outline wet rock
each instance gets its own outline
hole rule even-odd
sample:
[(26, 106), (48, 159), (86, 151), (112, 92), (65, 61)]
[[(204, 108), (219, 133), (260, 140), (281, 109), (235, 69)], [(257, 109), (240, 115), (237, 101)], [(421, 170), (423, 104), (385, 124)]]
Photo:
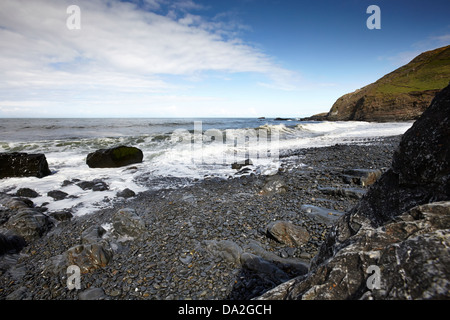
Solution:
[(16, 194), (18, 197), (35, 198), (39, 196), (39, 195), (36, 191), (29, 188), (21, 188), (17, 190)]
[(290, 279), (289, 275), (279, 268), (273, 263), (269, 262), (266, 260), (258, 256), (248, 252), (244, 252), (241, 256), (241, 261), (242, 267), (254, 272), (261, 274), (262, 278), (268, 278), (276, 283), (280, 283), (286, 281)]
[(35, 240), (42, 236), (46, 232), (50, 229), (51, 225), (52, 225), (47, 216), (43, 214), (36, 210), (29, 208), (24, 208), (17, 211), (17, 213), (10, 217), (4, 227), (13, 231), (24, 238), (28, 242)]
[(348, 169), (343, 171), (343, 181), (346, 183), (359, 185), (365, 187), (372, 185), (382, 174), (383, 172), (382, 170), (372, 169)]
[(140, 236), (147, 231), (145, 224), (141, 217), (137, 215), (134, 209), (126, 208), (117, 211), (114, 215), (112, 219), (113, 226), (114, 228), (114, 232), (121, 236), (126, 236), (135, 238)]
[(302, 205), (300, 208), (306, 215), (317, 221), (325, 224), (329, 226), (333, 225), (337, 220), (345, 214), (344, 212), (339, 211), (327, 208), (320, 207), (312, 205)]
[(83, 244), (87, 244), (99, 242), (101, 241), (103, 236), (106, 232), (106, 231), (103, 227), (99, 226), (92, 226), (83, 231), (81, 235), (81, 243)]
[(85, 190), (100, 191), (104, 191), (109, 190), (109, 186), (103, 181), (99, 179), (95, 179), (91, 181), (82, 181), (75, 184), (81, 188), (81, 189)]
[(271, 223), (267, 227), (267, 234), (273, 238), (277, 241), (293, 247), (295, 246), (300, 247), (306, 244), (309, 240), (310, 236), (308, 232), (305, 228), (295, 225), (287, 221), (276, 221)]
[(136, 194), (135, 192), (128, 188), (125, 189), (116, 193), (117, 197), (128, 198), (134, 197)]
[(240, 257), (242, 253), (242, 248), (234, 242), (229, 240), (223, 240), (219, 241), (215, 240), (205, 240), (204, 243), (206, 246), (206, 250), (207, 250), (217, 256), (218, 256), (227, 261), (234, 264), (240, 264)]
[(36, 154), (18, 153), (0, 153), (0, 178), (15, 177), (36, 177), (41, 178), (47, 176), (51, 174), (48, 165), (46, 158), (44, 154)]
[(52, 198), (56, 201), (62, 200), (66, 198), (68, 195), (67, 193), (59, 190), (52, 190), (47, 193), (48, 196)]
[(271, 195), (279, 193), (283, 193), (287, 191), (287, 186), (284, 180), (281, 176), (277, 175), (273, 175), (266, 178), (265, 181), (264, 185), (260, 193), (260, 194), (267, 195)]
[(250, 242), (245, 249), (246, 252), (249, 252), (259, 256), (269, 262), (274, 263), (281, 269), (288, 274), (291, 274), (296, 276), (308, 273), (309, 263), (302, 261), (299, 259), (295, 259), (283, 257), (278, 256), (272, 252), (265, 250), (260, 244), (255, 241), (250, 241)]
[(88, 273), (93, 271), (99, 268), (105, 267), (111, 260), (113, 256), (113, 252), (110, 247), (107, 241), (94, 242), (96, 243), (78, 245), (71, 248), (66, 252), (68, 264), (71, 265), (77, 265), (80, 269), (81, 273)]
[(62, 221), (66, 221), (70, 220), (73, 216), (73, 214), (68, 210), (64, 210), (66, 211), (62, 211), (54, 212), (50, 213), (49, 215), (56, 220), (62, 222)]
[(121, 146), (113, 148), (98, 150), (92, 153), (89, 153), (86, 160), (86, 164), (91, 168), (97, 168), (120, 167), (142, 162), (143, 158), (143, 154), (141, 150), (137, 148), (133, 147), (125, 146)]

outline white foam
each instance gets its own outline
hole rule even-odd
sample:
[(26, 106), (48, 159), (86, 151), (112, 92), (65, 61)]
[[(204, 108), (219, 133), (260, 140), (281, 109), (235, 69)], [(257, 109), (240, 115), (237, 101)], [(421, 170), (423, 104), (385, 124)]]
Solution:
[[(412, 126), (413, 122), (399, 123), (336, 122), (301, 123), (295, 127), (287, 127), (283, 124), (261, 126), (252, 131), (265, 130), (270, 131), (272, 135), (276, 131), (280, 132), (280, 140), (273, 144), (251, 139), (244, 144), (240, 143), (236, 145), (231, 141), (212, 140), (210, 136), (203, 136), (193, 144), (188, 130), (181, 131), (181, 139), (153, 141), (150, 136), (137, 138), (127, 137), (118, 139), (107, 138), (85, 139), (78, 141), (55, 140), (32, 142), (13, 142), (0, 144), (0, 152), (16, 151), (45, 153), (52, 175), (42, 178), (9, 178), (0, 180), (0, 191), (14, 193), (20, 188), (31, 188), (41, 195), (31, 200), (38, 206), (45, 204), (49, 211), (72, 209), (75, 215), (83, 215), (112, 204), (118, 191), (128, 188), (137, 193), (144, 191), (148, 188), (138, 183), (138, 177), (144, 176), (150, 178), (173, 177), (202, 179), (206, 176), (226, 177), (233, 176), (236, 172), (230, 165), (235, 162), (250, 158), (257, 173), (267, 175), (276, 174), (280, 165), (278, 154), (286, 150), (302, 148), (330, 146), (337, 143), (357, 141), (367, 138), (400, 135)], [(145, 162), (133, 165), (137, 169), (121, 168), (90, 169), (85, 162), (86, 155), (96, 149), (109, 147), (120, 142), (128, 143), (133, 144), (143, 150)], [(75, 184), (62, 187), (63, 181), (76, 179), (83, 181), (100, 179), (109, 185), (109, 190), (101, 191), (83, 190)], [(221, 132), (225, 138), (234, 137), (242, 142), (252, 129), (232, 129)], [(55, 201), (46, 194), (53, 190), (60, 190), (69, 194), (66, 199)]]

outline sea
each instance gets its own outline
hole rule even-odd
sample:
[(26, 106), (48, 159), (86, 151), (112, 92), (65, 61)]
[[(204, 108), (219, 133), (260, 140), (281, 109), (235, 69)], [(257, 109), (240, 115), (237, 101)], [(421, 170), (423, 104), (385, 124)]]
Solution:
[[(0, 179), (0, 192), (14, 194), (19, 188), (31, 188), (40, 195), (32, 200), (35, 205), (47, 207), (49, 212), (69, 210), (76, 216), (92, 213), (99, 209), (112, 206), (117, 199), (117, 193), (127, 188), (137, 193), (168, 188), (180, 188), (203, 179), (212, 178), (232, 179), (236, 177), (237, 169), (231, 167), (233, 163), (243, 163), (247, 159), (252, 162), (251, 172), (264, 175), (275, 174), (278, 170), (281, 158), (292, 151), (303, 148), (323, 147), (341, 143), (369, 143), (380, 137), (400, 135), (410, 128), (414, 122), (391, 123), (306, 121), (295, 119), (251, 118), (181, 118), (99, 118), (29, 119), (0, 119), (0, 152), (44, 153), (52, 174), (43, 178), (28, 177)], [(143, 151), (144, 157), (143, 162), (119, 168), (90, 168), (86, 163), (86, 156), (93, 151), (121, 145), (137, 147)], [(91, 181), (99, 178), (109, 186), (108, 190), (102, 191), (83, 190), (75, 184), (66, 181)], [(66, 192), (70, 196), (57, 201), (47, 195), (52, 189)]]

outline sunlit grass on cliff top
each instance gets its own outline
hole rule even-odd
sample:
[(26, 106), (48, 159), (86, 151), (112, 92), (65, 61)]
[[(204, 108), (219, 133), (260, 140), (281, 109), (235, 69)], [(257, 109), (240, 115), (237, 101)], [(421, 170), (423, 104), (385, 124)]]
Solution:
[(387, 94), (406, 93), (417, 91), (434, 90), (438, 90), (447, 86), (450, 80), (450, 46), (446, 46), (432, 51), (426, 52), (414, 59), (408, 64), (387, 75), (378, 81), (376, 86), (375, 93)]

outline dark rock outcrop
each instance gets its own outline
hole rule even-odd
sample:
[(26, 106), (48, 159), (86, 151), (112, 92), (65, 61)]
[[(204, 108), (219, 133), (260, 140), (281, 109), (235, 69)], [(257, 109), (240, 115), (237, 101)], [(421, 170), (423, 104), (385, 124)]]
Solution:
[(138, 163), (142, 162), (143, 158), (143, 154), (141, 150), (135, 147), (121, 146), (107, 149), (101, 149), (94, 152), (88, 154), (86, 161), (87, 165), (91, 168), (112, 168), (126, 166), (131, 164)]
[[(435, 299), (450, 298), (450, 272), (448, 268), (450, 258), (450, 85), (439, 93), (424, 113), (404, 135), (394, 155), (391, 168), (381, 176), (356, 206), (345, 215), (332, 227), (318, 253), (311, 262), (309, 274), (289, 281), (263, 295), (263, 299)], [(371, 285), (375, 275), (378, 282), (376, 286)]]
[(17, 177), (36, 177), (41, 178), (47, 176), (51, 174), (48, 165), (46, 158), (44, 154), (35, 154), (19, 153), (15, 152), (13, 153), (0, 153), (0, 178)]

